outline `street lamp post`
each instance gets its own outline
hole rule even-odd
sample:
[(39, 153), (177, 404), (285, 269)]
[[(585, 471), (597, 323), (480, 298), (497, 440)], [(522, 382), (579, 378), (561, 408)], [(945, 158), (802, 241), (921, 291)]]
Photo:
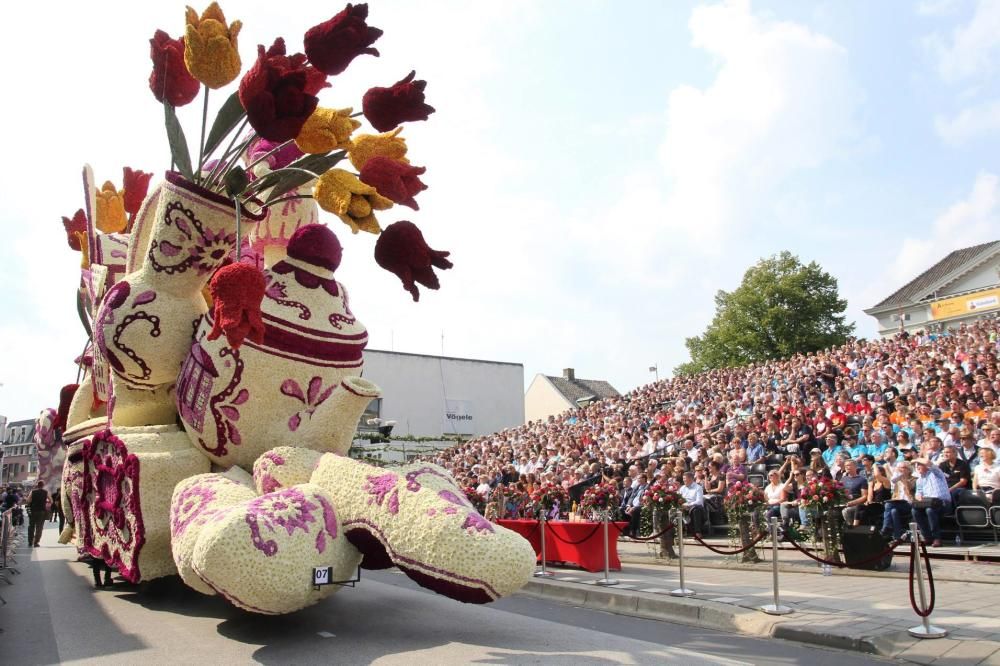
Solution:
[(649, 367), (649, 371), (654, 373), (655, 381), (659, 382), (658, 381), (658, 365), (654, 365)]

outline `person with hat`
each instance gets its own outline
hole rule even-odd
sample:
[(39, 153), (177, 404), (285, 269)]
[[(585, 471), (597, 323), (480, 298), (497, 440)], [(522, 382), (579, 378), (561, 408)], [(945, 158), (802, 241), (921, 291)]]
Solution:
[(941, 547), (941, 531), (940, 522), (945, 509), (951, 505), (952, 499), (946, 476), (933, 461), (926, 457), (921, 457), (914, 460), (918, 474), (915, 489), (915, 498), (913, 504), (913, 514), (925, 540), (931, 541), (931, 547)]
[(960, 445), (957, 451), (958, 457), (968, 465), (970, 470), (979, 464), (979, 448), (976, 444), (976, 439), (974, 433), (969, 429), (964, 429), (960, 435)]

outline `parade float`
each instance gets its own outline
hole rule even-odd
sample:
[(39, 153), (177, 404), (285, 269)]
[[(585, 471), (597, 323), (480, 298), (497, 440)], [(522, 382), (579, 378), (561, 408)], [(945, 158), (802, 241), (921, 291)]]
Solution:
[[(82, 256), (77, 310), (89, 341), (79, 358), (77, 383), (64, 388), (59, 410), (42, 413), (49, 430), (61, 432), (62, 472), (63, 504), (76, 545), (135, 584), (176, 574), (190, 587), (258, 613), (288, 613), (317, 602), (366, 569), (397, 567), (420, 585), (460, 601), (483, 604), (513, 592), (529, 580), (536, 558), (527, 540), (482, 518), (447, 471), (427, 463), (397, 468), (377, 468), (347, 457), (362, 412), (381, 389), (362, 375), (367, 332), (353, 310), (339, 271), (343, 247), (320, 211), (326, 211), (352, 231), (376, 234), (374, 261), (396, 275), (417, 302), (419, 287), (439, 288), (436, 271), (451, 268), (448, 253), (431, 249), (416, 225), (403, 219), (383, 227), (381, 219), (403, 205), (415, 209), (424, 168), (409, 164), (402, 123), (426, 119), (435, 110), (424, 102), (425, 83), (411, 73), (390, 87), (371, 87), (359, 108), (320, 106), (324, 89), (360, 55), (379, 55), (373, 45), (383, 32), (367, 24), (367, 5), (352, 5), (304, 33), (304, 53), (289, 54), (282, 38), (257, 49), (257, 59), (240, 79), (239, 21), (228, 22), (215, 2), (200, 14), (188, 7), (184, 35), (176, 39), (159, 30), (151, 40), (150, 90), (163, 107), (172, 167), (160, 180), (126, 167), (123, 185), (98, 184), (89, 166), (83, 169), (84, 208), (63, 220), (69, 245)], [(239, 79), (238, 89), (225, 100), (211, 124), (204, 113), (199, 140), (193, 152), (174, 110)]]

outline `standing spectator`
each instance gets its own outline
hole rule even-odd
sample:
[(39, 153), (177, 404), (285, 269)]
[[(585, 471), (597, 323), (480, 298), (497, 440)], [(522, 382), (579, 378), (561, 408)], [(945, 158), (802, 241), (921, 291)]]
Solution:
[(29, 496), (28, 508), (29, 512), (28, 545), (36, 547), (40, 546), (40, 541), (45, 523), (47, 520), (51, 504), (51, 500), (47, 491), (45, 490), (43, 481), (39, 480)]
[(915, 518), (925, 539), (932, 541), (931, 547), (941, 547), (941, 537), (940, 520), (945, 508), (951, 503), (951, 496), (945, 475), (932, 461), (925, 457), (915, 459), (918, 475), (915, 491), (915, 500), (913, 504)]

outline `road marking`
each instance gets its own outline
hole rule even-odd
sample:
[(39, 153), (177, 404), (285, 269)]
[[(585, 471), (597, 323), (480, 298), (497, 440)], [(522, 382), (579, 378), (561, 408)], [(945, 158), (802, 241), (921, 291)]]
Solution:
[(718, 602), (722, 603), (733, 604), (741, 602), (743, 598), (729, 597), (719, 597), (717, 598), (710, 599), (710, 601)]
[(336, 636), (336, 635), (330, 632), (324, 631), (320, 631), (316, 633), (321, 637), (324, 638), (332, 638)]

